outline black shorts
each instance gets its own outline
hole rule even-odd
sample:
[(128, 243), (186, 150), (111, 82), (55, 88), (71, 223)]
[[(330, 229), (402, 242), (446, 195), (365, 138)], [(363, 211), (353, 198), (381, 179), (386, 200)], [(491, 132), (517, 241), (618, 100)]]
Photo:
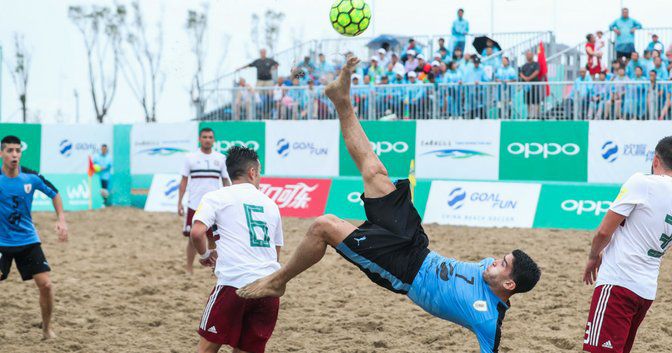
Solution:
[(37, 243), (28, 245), (15, 247), (0, 247), (0, 281), (5, 280), (8, 276), (13, 260), (16, 262), (16, 265), (21, 276), (24, 281), (32, 279), (34, 275), (45, 272), (49, 272), (51, 270), (46, 259), (40, 243)]
[(109, 182), (109, 180), (105, 180), (102, 179), (100, 180), (101, 184), (101, 188), (104, 189), (108, 190)]
[(345, 239), (336, 249), (340, 255), (357, 266), (375, 283), (395, 293), (407, 294), (414, 279), (429, 252), (429, 241), (421, 225), (421, 218), (412, 203), (409, 180), (399, 180), (396, 185), (396, 190), (382, 198), (370, 199), (362, 195), (367, 221)]

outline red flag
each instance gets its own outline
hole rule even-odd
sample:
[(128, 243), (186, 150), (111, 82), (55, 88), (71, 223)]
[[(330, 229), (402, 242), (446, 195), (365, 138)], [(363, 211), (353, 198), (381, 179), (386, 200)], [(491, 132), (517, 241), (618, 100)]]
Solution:
[[(545, 49), (542, 41), (540, 44), (538, 52), (538, 56), (537, 60), (539, 65), (539, 81), (548, 82), (548, 67), (546, 59)], [(546, 96), (550, 96), (550, 85), (545, 85)]]
[(94, 163), (93, 162), (91, 156), (89, 156), (88, 159), (88, 169), (87, 173), (89, 177), (92, 177), (95, 173)]

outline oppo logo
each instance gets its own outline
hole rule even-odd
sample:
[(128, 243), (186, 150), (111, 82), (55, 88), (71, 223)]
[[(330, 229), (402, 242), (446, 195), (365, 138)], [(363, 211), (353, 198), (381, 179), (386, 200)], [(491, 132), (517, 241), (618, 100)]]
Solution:
[(235, 146), (246, 147), (256, 151), (261, 147), (257, 141), (247, 141), (235, 140), (231, 141), (223, 140), (215, 142), (215, 149), (221, 152), (226, 152), (230, 148)]
[(545, 160), (550, 156), (554, 156), (562, 154), (569, 156), (577, 155), (580, 151), (580, 147), (576, 144), (570, 143), (562, 145), (557, 143), (511, 143), (507, 148), (508, 152), (514, 155), (523, 155), (526, 159), (532, 156), (542, 156)]
[(564, 211), (569, 212), (573, 212), (579, 215), (592, 213), (597, 216), (608, 211), (611, 206), (612, 202), (610, 201), (604, 201), (582, 200), (566, 200), (562, 202), (561, 207)]
[(348, 202), (353, 203), (357, 203), (363, 206), (363, 202), (361, 199), (361, 192), (359, 192), (355, 191), (348, 194), (347, 197)]
[(379, 156), (384, 153), (388, 153), (392, 152), (397, 153), (404, 153), (408, 151), (409, 147), (407, 143), (401, 141), (395, 142), (381, 141), (376, 142), (371, 142), (372, 147), (375, 153)]

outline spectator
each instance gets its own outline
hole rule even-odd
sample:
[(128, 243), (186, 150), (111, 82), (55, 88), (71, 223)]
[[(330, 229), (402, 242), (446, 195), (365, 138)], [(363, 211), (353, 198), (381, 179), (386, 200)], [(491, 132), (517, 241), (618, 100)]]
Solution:
[(622, 65), (618, 68), (616, 77), (614, 79), (615, 84), (613, 88), (612, 100), (614, 113), (614, 118), (619, 119), (623, 119), (622, 113), (623, 109), (623, 105), (626, 92), (626, 85), (624, 82), (630, 80), (626, 75), (626, 70)]
[[(492, 55), (498, 53), (500, 50), (494, 46), (494, 42), (490, 39), (487, 39), (486, 43), (486, 47), (482, 50), (481, 55), (482, 57), (487, 58), (487, 57)], [(487, 50), (490, 49), (489, 51)]]
[(618, 70), (622, 67), (624, 67), (622, 62), (620, 60), (616, 59), (612, 61), (611, 69), (607, 74), (607, 78), (605, 78), (609, 81), (613, 81), (618, 75)]
[(406, 101), (410, 112), (410, 116), (417, 119), (423, 117), (427, 112), (425, 105), (426, 99), (425, 88), (420, 81), (417, 80), (417, 76), (416, 72), (412, 71), (408, 73), (408, 85), (406, 88)]
[(635, 77), (635, 70), (638, 66), (639, 67), (643, 70), (645, 69), (645, 65), (639, 58), (639, 54), (636, 52), (632, 52), (631, 55), (631, 59), (627, 65), (626, 68), (626, 75), (631, 79)]
[(659, 38), (657, 34), (653, 34), (652, 37), (652, 41), (648, 44), (647, 49), (648, 50), (652, 53), (655, 49), (656, 50), (662, 53), (665, 49), (663, 43), (659, 41)]
[(373, 56), (370, 61), (370, 66), (365, 70), (365, 74), (370, 77), (368, 78), (375, 83), (379, 82), (380, 78), (385, 75), (385, 73), (384, 69), (380, 66), (378, 62), (379, 58), (377, 56)]
[(643, 55), (643, 57), (639, 60), (641, 61), (641, 65), (644, 71), (644, 73), (646, 73), (652, 70), (654, 65), (652, 57), (652, 52), (648, 50), (644, 50)]
[[(592, 95), (588, 115), (588, 119), (593, 119), (601, 120), (605, 115), (607, 103), (610, 99), (610, 86), (605, 84), (606, 78), (606, 72), (601, 72), (598, 76), (597, 82), (594, 86)], [(606, 116), (608, 116), (607, 112)]]
[(387, 54), (387, 52), (385, 49), (381, 48), (377, 51), (378, 59), (378, 63), (380, 67), (385, 68), (389, 63), (391, 59)]
[[(525, 97), (525, 102), (528, 107), (528, 119), (537, 119), (539, 116), (539, 106), (542, 96), (542, 86), (533, 85), (529, 85), (525, 87), (526, 92)], [(526, 63), (521, 68), (519, 72), (519, 77), (522, 82), (539, 82), (540, 65), (534, 60), (534, 54), (530, 51), (526, 51)]]
[(616, 39), (615, 47), (617, 54), (617, 58), (628, 58), (635, 50), (635, 38), (634, 34), (637, 29), (641, 29), (642, 25), (637, 21), (629, 17), (629, 12), (628, 8), (623, 8), (621, 17), (613, 22), (610, 26), (610, 30), (613, 30), (617, 36)]
[(604, 55), (604, 49), (605, 51), (607, 41), (605, 40), (607, 39), (602, 36), (604, 35), (602, 31), (597, 31), (596, 35), (595, 44), (595, 53), (599, 53), (603, 54), (599, 57), (600, 59), (600, 66), (606, 69), (606, 64), (604, 60), (605, 56)]
[(590, 75), (593, 76), (601, 72), (602, 72), (601, 60), (602, 58), (602, 52), (598, 52), (596, 49), (596, 36), (592, 34), (587, 35), (586, 51), (588, 58), (587, 67)]
[[(672, 105), (672, 86), (669, 84), (660, 85), (662, 84), (657, 84), (659, 95), (658, 97), (659, 101), (658, 107), (660, 107), (658, 116), (658, 120), (669, 120), (669, 115), (667, 114), (671, 111)], [(652, 82), (655, 81), (656, 74), (653, 70), (650, 74)]]
[(318, 62), (316, 66), (316, 76), (319, 78), (326, 77), (324, 76), (332, 75), (332, 77), (335, 71), (336, 71), (334, 66), (328, 62), (326, 60), (326, 56), (322, 53), (321, 52), (318, 56)]
[(393, 78), (397, 72), (401, 72), (403, 77), (405, 73), (405, 68), (403, 64), (399, 61), (399, 57), (396, 53), (392, 53), (390, 62), (387, 66), (387, 70), (386, 74), (391, 78)]
[(436, 81), (438, 82), (442, 82), (443, 76), (443, 74), (441, 70), (441, 63), (438, 61), (433, 61), (431, 64), (431, 73)]
[(256, 59), (251, 63), (240, 68), (236, 71), (242, 70), (246, 68), (252, 67), (257, 69), (257, 87), (269, 87), (273, 86), (273, 79), (272, 70), (278, 69), (279, 63), (272, 59), (267, 57), (267, 53), (266, 49), (260, 49), (260, 58)]
[(515, 82), (518, 76), (516, 71), (510, 64), (509, 58), (505, 56), (506, 57), (502, 57), (501, 65), (495, 72), (495, 81), (504, 83)]
[(299, 63), (298, 68), (302, 70), (304, 74), (304, 77), (309, 77), (314, 75), (316, 70), (316, 69), (315, 65), (311, 62), (311, 60), (310, 56), (306, 56), (305, 55), (304, 60), (300, 65)]
[(240, 120), (241, 118), (253, 118), (256, 112), (256, 107), (261, 101), (261, 97), (250, 84), (248, 84), (244, 78), (241, 77), (237, 85), (238, 87), (235, 92), (235, 96), (233, 116), (233, 120)]
[(445, 48), (441, 48), (438, 53), (437, 53), (440, 60), (438, 61), (446, 63), (451, 59), (451, 57), (447, 49)]
[(589, 83), (592, 82), (591, 76), (588, 73), (587, 68), (581, 67), (579, 72), (579, 76), (575, 81), (570, 95), (571, 97), (579, 107), (579, 118), (584, 119), (588, 117), (589, 108), (591, 101), (591, 96), (593, 88), (592, 84)]
[(451, 32), (452, 36), (453, 46), (453, 51), (459, 48), (463, 53), (465, 48), (466, 42), (466, 36), (469, 32), (469, 23), (464, 18), (464, 9), (459, 9), (457, 13), (458, 17), (453, 23)]
[(484, 97), (485, 93), (485, 88), (477, 86), (478, 84), (490, 81), (487, 73), (483, 66), (481, 66), (481, 60), (477, 55), (472, 58), (473, 66), (468, 68), (464, 75), (464, 82), (474, 84), (473, 86), (464, 87), (466, 91), (465, 96), (465, 110), (468, 118), (486, 118)]
[(472, 54), (466, 53), (463, 58), (459, 64), (459, 67), (462, 72), (463, 75), (465, 75), (467, 70), (468, 70), (473, 67)]
[(485, 51), (486, 55), (484, 56), (483, 65), (487, 75), (490, 79), (493, 77), (496, 71), (501, 65), (501, 57), (499, 56), (493, 57), (493, 47), (488, 47)]
[(663, 64), (662, 58), (658, 57), (657, 56), (654, 60), (654, 64), (653, 68), (648, 71), (652, 71), (656, 72), (656, 76), (657, 80), (664, 81), (668, 81), (670, 77), (669, 75), (669, 71), (667, 69)]
[(401, 56), (402, 61), (404, 61), (408, 60), (408, 55), (409, 51), (411, 51), (415, 54), (413, 54), (414, 58), (417, 55), (422, 53), (422, 52), (421, 48), (417, 45), (416, 41), (412, 38), (410, 38), (407, 46), (402, 53), (402, 58)]
[(668, 50), (668, 52), (666, 52), (666, 56), (667, 66), (668, 71), (672, 71), (672, 50)]
[(445, 94), (445, 98), (441, 100), (444, 101), (445, 111), (450, 117), (454, 117), (462, 115), (461, 106), (461, 97), (462, 89), (458, 84), (462, 83), (463, 76), (461, 71), (458, 68), (457, 62), (451, 61), (448, 65), (446, 73), (444, 76), (443, 82), (449, 84)]
[(415, 71), (418, 66), (418, 61), (415, 56), (416, 56), (416, 52), (413, 50), (409, 50), (406, 52), (406, 56), (405, 71), (407, 73), (413, 71)]
[(419, 54), (418, 53), (417, 58), (418, 65), (415, 70), (417, 74), (418, 72), (418, 77), (423, 73), (427, 74), (427, 73), (431, 71), (431, 64), (429, 64), (423, 54)]
[(368, 105), (369, 97), (371, 89), (370, 84), (370, 78), (367, 79), (368, 75), (364, 76), (364, 80), (363, 84), (360, 84), (360, 79), (359, 75), (352, 75), (352, 85), (351, 94), (353, 102), (354, 109), (358, 117), (363, 118), (368, 116)]
[[(624, 101), (624, 111), (626, 119), (632, 119), (641, 120), (645, 113), (647, 101), (647, 83), (641, 84), (628, 84), (626, 90)], [(644, 76), (642, 66), (635, 67), (635, 74), (632, 80), (637, 81), (648, 81), (647, 77)]]
[(447, 51), (448, 51), (446, 47), (445, 46), (445, 39), (443, 38), (439, 38), (438, 41), (439, 49), (438, 51), (442, 50), (440, 49), (445, 49), (447, 53)]
[(103, 198), (105, 206), (110, 206), (110, 187), (111, 171), (113, 163), (112, 161), (112, 157), (109, 153), (107, 144), (102, 144), (101, 148), (99, 153), (94, 156), (93, 161), (95, 165), (100, 167), (100, 170), (96, 172), (100, 175), (99, 176), (101, 185), (101, 195)]

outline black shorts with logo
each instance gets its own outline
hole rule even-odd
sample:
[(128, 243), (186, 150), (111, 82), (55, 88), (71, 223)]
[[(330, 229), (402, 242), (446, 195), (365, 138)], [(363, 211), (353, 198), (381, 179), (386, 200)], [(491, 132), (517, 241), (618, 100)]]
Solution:
[(34, 275), (45, 272), (49, 272), (51, 270), (45, 257), (40, 243), (36, 243), (28, 245), (15, 247), (0, 247), (0, 281), (4, 280), (7, 278), (11, 268), (12, 261), (16, 262), (17, 268), (21, 276), (24, 281), (32, 279)]
[(396, 190), (381, 198), (370, 199), (362, 195), (367, 221), (345, 239), (336, 249), (340, 255), (357, 266), (375, 283), (395, 293), (407, 294), (416, 275), (429, 252), (429, 241), (421, 225), (421, 218), (411, 200), (410, 182), (405, 179), (396, 182)]

